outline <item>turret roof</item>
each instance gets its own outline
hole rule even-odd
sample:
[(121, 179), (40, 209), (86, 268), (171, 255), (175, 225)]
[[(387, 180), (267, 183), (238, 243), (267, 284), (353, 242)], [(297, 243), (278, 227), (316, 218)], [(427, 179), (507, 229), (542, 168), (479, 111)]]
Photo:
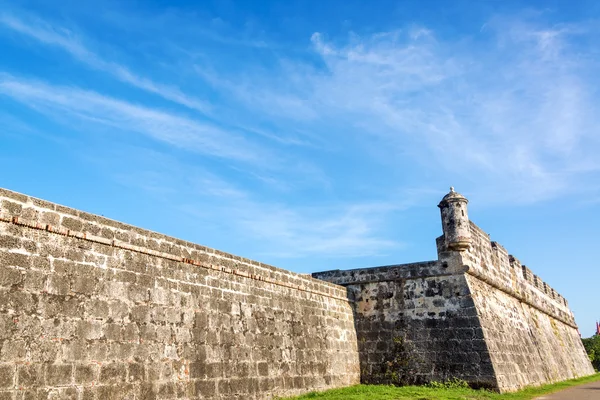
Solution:
[(468, 200), (463, 195), (459, 193), (454, 190), (454, 187), (450, 187), (450, 192), (444, 196), (440, 203), (441, 206), (441, 204), (450, 200), (463, 200), (468, 202)]

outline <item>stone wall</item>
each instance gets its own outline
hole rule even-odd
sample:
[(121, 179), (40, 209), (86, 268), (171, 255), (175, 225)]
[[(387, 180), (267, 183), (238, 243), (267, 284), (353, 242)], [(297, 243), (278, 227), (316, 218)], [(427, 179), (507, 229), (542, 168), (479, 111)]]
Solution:
[(183, 398), (222, 399), (264, 399), (279, 395), (350, 385), (359, 382), (359, 362), (352, 310), (345, 288), (246, 259), (5, 190), (0, 190), (0, 399), (160, 399)]
[(362, 383), (406, 384), (448, 380), (452, 377), (467, 380), (472, 386), (494, 388), (497, 384), (482, 329), (465, 276), (450, 270), (447, 263), (434, 261), (428, 262), (344, 271), (338, 270), (312, 274), (315, 277), (346, 286), (354, 301), (356, 326), (360, 358)]
[(469, 250), (461, 254), (462, 261), (468, 268), (466, 276), (469, 288), (477, 310), (496, 376), (500, 388), (505, 391), (512, 391), (527, 386), (559, 381), (588, 375), (594, 372), (581, 341), (573, 315), (569, 309), (566, 300), (512, 256), (500, 245), (490, 241), (489, 236), (471, 222), (472, 243)]
[(442, 381), (452, 377), (466, 380), (474, 387), (493, 387), (503, 392), (516, 390), (531, 385), (536, 385), (589, 375), (594, 372), (582, 344), (573, 315), (565, 299), (498, 244), (491, 241), (487, 234), (468, 219), (467, 199), (453, 190), (440, 202), (443, 235), (437, 239), (438, 261), (344, 271), (338, 270), (312, 274), (317, 278), (347, 287), (353, 300), (361, 366), (361, 380), (366, 383), (394, 383)]
[(438, 261), (352, 270), (315, 273), (316, 279), (5, 190), (0, 189), (0, 399), (171, 399), (178, 398), (227, 399), (262, 399), (359, 383), (420, 383), (460, 377), (476, 387), (491, 387), (504, 391), (591, 374), (593, 369), (585, 353), (572, 314), (565, 299), (468, 219), (467, 199), (452, 190), (441, 202), (443, 235), (437, 239)]

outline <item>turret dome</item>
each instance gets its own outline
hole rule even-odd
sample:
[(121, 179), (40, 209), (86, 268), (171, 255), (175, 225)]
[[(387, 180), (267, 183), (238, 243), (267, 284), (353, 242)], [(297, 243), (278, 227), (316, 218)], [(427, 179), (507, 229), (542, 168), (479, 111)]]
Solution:
[(468, 203), (468, 199), (461, 194), (455, 191), (454, 187), (450, 187), (450, 192), (444, 196), (438, 206), (439, 207), (440, 207), (445, 203), (449, 201), (463, 201)]

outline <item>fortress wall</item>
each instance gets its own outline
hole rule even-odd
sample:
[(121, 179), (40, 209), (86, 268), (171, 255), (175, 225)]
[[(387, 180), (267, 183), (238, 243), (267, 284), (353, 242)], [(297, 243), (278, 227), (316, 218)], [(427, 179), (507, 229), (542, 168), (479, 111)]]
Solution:
[(354, 301), (356, 326), (359, 349), (362, 383), (421, 383), (431, 381), (444, 381), (454, 376), (469, 381), (473, 386), (486, 387), (497, 387), (495, 376), (482, 330), (464, 273), (449, 272), (447, 263), (432, 261), (429, 262), (342, 271), (338, 270), (312, 274), (315, 277), (346, 286)]
[(359, 361), (352, 309), (344, 288), (246, 259), (5, 190), (0, 190), (0, 398), (122, 399), (187, 398), (222, 399), (258, 399), (355, 384), (359, 382)]
[(502, 246), (489, 240), (489, 236), (471, 222), (472, 243), (470, 249), (462, 253), (464, 262), (468, 268), (466, 278), (481, 324), (498, 382), (501, 391), (513, 391), (529, 385), (536, 385), (588, 375), (594, 373), (582, 344), (573, 316), (564, 298), (557, 293), (507, 252)]
[(438, 261), (345, 271), (330, 271), (312, 276), (346, 286), (354, 301), (355, 317), (363, 382), (410, 382), (409, 377), (419, 382), (452, 378), (464, 379), (472, 385), (493, 387), (503, 392), (516, 390), (529, 385), (537, 385), (592, 374), (593, 370), (580, 340), (574, 318), (565, 299), (497, 243), (491, 241), (488, 235), (469, 220), (467, 207), (468, 199), (451, 189), (440, 203), (443, 235), (437, 239)]
[(566, 300), (497, 243), (491, 242), (489, 236), (470, 221), (469, 247), (457, 251), (449, 249), (444, 235), (437, 239), (438, 261), (341, 271), (337, 270), (312, 274), (317, 278), (346, 286), (354, 304), (362, 381), (366, 383), (407, 383), (445, 380), (449, 378), (464, 379), (474, 386), (493, 387), (503, 392), (516, 390), (529, 385), (537, 385), (592, 374), (593, 370), (581, 343), (573, 315), (569, 309)]
[(565, 299), (537, 276), (528, 268), (520, 264), (519, 260), (509, 254), (500, 244), (490, 241), (490, 237), (472, 222), (470, 222), (472, 241), (469, 251), (465, 252), (466, 262), (469, 267), (469, 273), (506, 292), (568, 324), (576, 328), (574, 317)]

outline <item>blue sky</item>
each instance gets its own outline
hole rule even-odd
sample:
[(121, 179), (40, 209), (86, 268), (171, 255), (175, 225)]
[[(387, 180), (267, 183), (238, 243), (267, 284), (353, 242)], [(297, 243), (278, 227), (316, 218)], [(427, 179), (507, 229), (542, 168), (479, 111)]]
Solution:
[(600, 194), (600, 115), (599, 32), (600, 3), (593, 1), (518, 2), (502, 1), (292, 1), (120, 2), (42, 1), (0, 1), (0, 182), (1, 186), (299, 272), (391, 264), (436, 259), (435, 239), (441, 232), (438, 203), (451, 184), (470, 199), (470, 216), (475, 222), (569, 300), (584, 336), (590, 336), (600, 315), (600, 270), (597, 259)]

